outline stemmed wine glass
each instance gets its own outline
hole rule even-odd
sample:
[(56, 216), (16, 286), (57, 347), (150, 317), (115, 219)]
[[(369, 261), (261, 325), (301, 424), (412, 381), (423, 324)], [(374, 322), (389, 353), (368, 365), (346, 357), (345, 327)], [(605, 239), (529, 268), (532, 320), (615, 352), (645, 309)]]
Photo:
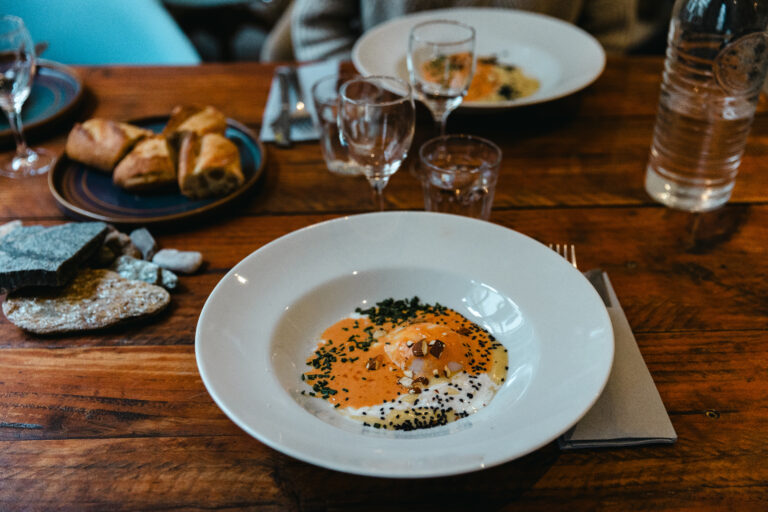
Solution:
[(407, 64), (411, 83), (418, 97), (430, 110), (441, 135), (445, 134), (446, 121), (449, 114), (460, 105), (467, 92), (475, 70), (475, 29), (458, 21), (438, 20), (418, 24), (410, 31), (407, 60)]
[(0, 158), (0, 174), (14, 178), (37, 175), (47, 172), (54, 159), (54, 155), (43, 149), (32, 150), (27, 146), (22, 132), (21, 109), (23, 104), (29, 96), (36, 66), (36, 59), (33, 41), (22, 20), (15, 16), (7, 15), (0, 18), (0, 107), (6, 113), (16, 144), (16, 151), (13, 155)]
[(384, 76), (372, 76), (350, 79), (341, 87), (338, 121), (340, 135), (348, 146), (350, 158), (359, 165), (373, 189), (373, 196), (379, 210), (384, 210), (384, 200), (383, 191), (392, 175), (397, 171), (406, 157), (413, 138), (415, 119), (415, 107), (410, 85), (399, 78)]

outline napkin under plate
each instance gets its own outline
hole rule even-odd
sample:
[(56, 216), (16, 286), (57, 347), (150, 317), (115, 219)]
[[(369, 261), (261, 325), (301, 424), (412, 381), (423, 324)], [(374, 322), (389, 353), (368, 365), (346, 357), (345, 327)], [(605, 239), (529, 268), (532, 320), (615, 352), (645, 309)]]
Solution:
[(626, 317), (606, 273), (597, 269), (584, 273), (603, 298), (613, 326), (615, 342), (615, 352), (613, 366), (605, 388), (595, 404), (575, 426), (559, 438), (558, 443), (561, 449), (568, 450), (583, 448), (634, 446), (650, 444), (667, 444), (676, 442), (677, 436), (657, 389), (648, 370)]
[[(297, 68), (299, 86), (308, 113), (315, 119), (314, 106), (311, 95), (312, 85), (321, 78), (338, 72), (339, 61), (323, 61), (315, 63), (302, 65)], [(260, 136), (262, 142), (271, 142), (275, 140), (274, 132), (271, 126), (272, 122), (280, 115), (280, 92), (277, 77), (273, 77), (264, 113)], [(291, 124), (291, 141), (304, 141), (315, 140), (319, 139), (319, 133), (313, 122), (302, 122)], [(290, 105), (295, 105), (297, 100), (296, 91), (290, 89)]]

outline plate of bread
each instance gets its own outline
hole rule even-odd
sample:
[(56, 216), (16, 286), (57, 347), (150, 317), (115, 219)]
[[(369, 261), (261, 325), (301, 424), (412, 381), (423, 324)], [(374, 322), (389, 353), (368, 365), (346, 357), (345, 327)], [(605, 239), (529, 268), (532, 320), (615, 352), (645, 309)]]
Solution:
[(227, 118), (215, 107), (176, 106), (169, 116), (152, 117), (126, 122), (100, 118), (93, 118), (76, 124), (69, 133), (65, 151), (49, 175), (49, 186), (56, 200), (66, 213), (76, 217), (122, 224), (147, 224), (171, 222), (213, 212), (241, 197), (255, 185), (263, 171), (265, 151), (254, 133), (241, 123)]

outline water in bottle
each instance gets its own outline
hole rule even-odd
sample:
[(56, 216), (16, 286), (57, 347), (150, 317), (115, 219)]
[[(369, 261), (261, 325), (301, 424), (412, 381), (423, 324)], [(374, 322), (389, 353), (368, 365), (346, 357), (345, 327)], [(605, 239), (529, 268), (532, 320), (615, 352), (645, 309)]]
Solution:
[(765, 31), (768, 20), (768, 2), (742, 2), (738, 0), (677, 0), (672, 17), (658, 111), (645, 182), (646, 191), (656, 200), (671, 207), (691, 211), (705, 211), (719, 207), (729, 199), (753, 119), (760, 90), (768, 68), (768, 36)]

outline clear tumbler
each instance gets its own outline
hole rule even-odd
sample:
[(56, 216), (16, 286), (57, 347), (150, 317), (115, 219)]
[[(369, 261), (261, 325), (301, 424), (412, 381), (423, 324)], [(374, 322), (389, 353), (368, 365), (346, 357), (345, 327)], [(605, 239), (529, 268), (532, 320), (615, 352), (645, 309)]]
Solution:
[(421, 176), (425, 207), (427, 211), (450, 213), (488, 220), (490, 217), (502, 154), (498, 146), (489, 140), (469, 135), (456, 134), (437, 137), (428, 141), (420, 148)]

